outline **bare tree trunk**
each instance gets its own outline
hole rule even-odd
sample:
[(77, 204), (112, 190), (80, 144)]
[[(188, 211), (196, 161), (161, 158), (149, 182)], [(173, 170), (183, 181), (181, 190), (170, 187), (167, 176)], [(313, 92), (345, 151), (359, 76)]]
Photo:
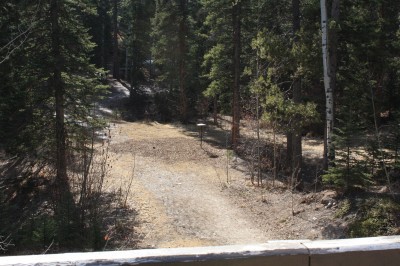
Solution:
[(233, 94), (232, 108), (233, 113), (232, 130), (232, 145), (235, 150), (237, 147), (240, 136), (240, 107), (239, 103), (240, 97), (239, 98), (240, 88), (240, 63), (241, 41), (241, 2), (237, 1), (232, 7), (233, 23), (233, 40), (234, 50), (233, 61), (234, 65), (233, 69), (234, 71)]
[(326, 112), (325, 110), (326, 118), (325, 134), (324, 147), (324, 168), (327, 169), (329, 165), (333, 162), (334, 158), (334, 148), (332, 138), (334, 122), (334, 112), (333, 105), (334, 101), (333, 96), (333, 91), (331, 87), (330, 66), (331, 66), (330, 62), (328, 47), (328, 22), (326, 4), (326, 0), (320, 0), (321, 8), (321, 17), (322, 39), (322, 54), (323, 58), (324, 78), (324, 82), (326, 102)]
[(275, 184), (275, 180), (277, 180), (277, 156), (276, 133), (276, 122), (274, 122), (273, 127), (273, 188)]
[(65, 88), (61, 77), (63, 62), (61, 54), (61, 32), (59, 23), (60, 5), (59, 0), (51, 0), (50, 12), (52, 27), (51, 39), (52, 43), (52, 55), (54, 60), (51, 84), (55, 99), (56, 119), (55, 123), (56, 131), (56, 183), (59, 190), (68, 189), (67, 163), (66, 160), (66, 135), (64, 117), (64, 106)]
[[(261, 169), (261, 149), (260, 128), (260, 112), (259, 107), (260, 101), (259, 92), (257, 92), (256, 99), (256, 112), (257, 132), (257, 178), (259, 184), (260, 182), (262, 186)], [(258, 77), (258, 60), (257, 58), (257, 79)]]
[(113, 77), (116, 79), (120, 79), (120, 75), (119, 56), (118, 37), (118, 0), (114, 0), (113, 5), (114, 3), (113, 12)]
[(107, 69), (106, 57), (105, 40), (105, 23), (103, 19), (102, 22), (102, 31), (101, 52), (101, 67), (104, 67), (102, 68)]
[(179, 24), (179, 80), (180, 102), (180, 114), (182, 122), (187, 122), (188, 116), (188, 106), (186, 88), (186, 81), (185, 83), (186, 75), (186, 38), (187, 28), (186, 24), (187, 22), (187, 0), (180, 0), (180, 8), (181, 16)]
[(101, 67), (102, 67), (107, 70), (107, 63), (108, 61), (106, 45), (106, 37), (108, 33), (106, 23), (107, 25), (107, 15), (106, 4), (105, 0), (102, 0), (100, 3), (101, 8), (99, 12), (99, 18), (101, 22), (101, 42), (100, 46), (101, 56), (100, 62), (101, 60)]
[[(329, 41), (328, 46), (329, 50), (330, 78), (330, 87), (333, 93), (336, 91), (336, 83), (337, 61), (337, 48), (338, 44), (337, 35), (337, 27), (332, 27), (328, 29), (329, 38), (328, 36)], [(338, 23), (340, 18), (340, 10), (339, 8), (340, 4), (340, 0), (334, 0), (332, 1), (331, 12), (331, 20), (336, 21), (336, 23)]]
[(126, 81), (128, 81), (129, 69), (129, 62), (128, 47), (126, 47), (125, 50), (125, 73), (124, 71), (125, 76), (126, 77), (124, 77)]
[(217, 125), (218, 125), (217, 109), (217, 96), (214, 96), (213, 103), (213, 116), (214, 124)]
[(286, 160), (287, 165), (290, 169), (290, 171), (292, 171), (293, 159), (293, 134), (292, 132), (288, 132), (286, 136), (286, 155), (287, 155)]
[[(260, 94), (259, 90), (257, 90), (256, 95), (256, 108), (257, 134), (257, 179), (260, 180), (262, 185), (261, 166), (261, 152), (260, 125)], [(259, 48), (257, 45), (256, 54), (256, 80), (258, 81), (260, 74), (260, 53)], [(260, 32), (260, 21), (261, 13), (259, 7), (260, 9), (260, 0), (258, 0), (257, 3), (257, 11), (258, 15), (257, 24), (257, 32)]]

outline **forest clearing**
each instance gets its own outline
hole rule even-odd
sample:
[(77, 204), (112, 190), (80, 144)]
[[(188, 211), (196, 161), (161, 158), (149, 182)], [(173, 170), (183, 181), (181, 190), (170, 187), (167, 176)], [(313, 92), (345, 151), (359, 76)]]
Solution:
[[(120, 191), (123, 199), (127, 198), (127, 207), (134, 209), (137, 216), (133, 221), (134, 229), (131, 236), (125, 240), (117, 239), (124, 248), (130, 248), (133, 243), (143, 248), (181, 247), (256, 243), (260, 243), (273, 239), (320, 239), (344, 237), (345, 222), (333, 216), (338, 207), (326, 208), (330, 200), (335, 200), (331, 190), (314, 193), (303, 193), (291, 192), (287, 185), (277, 180), (275, 187), (272, 187), (272, 177), (268, 178), (268, 186), (259, 187), (251, 185), (248, 165), (241, 158), (227, 157), (225, 146), (225, 130), (211, 124), (205, 133), (201, 149), (200, 145), (199, 130), (195, 124), (183, 125), (179, 123), (162, 124), (154, 121), (127, 122), (122, 120), (114, 123), (111, 130), (110, 153), (110, 162), (112, 166), (106, 185), (110, 191)], [(306, 145), (304, 150), (315, 149), (315, 145)], [(321, 143), (316, 151), (322, 152)], [(120, 84), (118, 90), (124, 90)]]
[[(292, 194), (286, 187), (279, 187), (268, 189), (258, 188), (251, 185), (247, 168), (244, 162), (229, 162), (229, 183), (226, 182), (226, 151), (209, 145), (206, 139), (201, 150), (197, 136), (191, 131), (187, 132), (184, 128), (171, 125), (138, 122), (117, 124), (112, 133), (111, 156), (113, 163), (109, 182), (113, 184), (109, 188), (122, 189), (122, 194), (127, 193), (127, 187), (131, 178), (133, 179), (127, 202), (128, 206), (135, 209), (138, 214), (135, 232), (143, 242), (138, 241), (139, 247), (150, 248), (261, 243), (271, 239), (322, 239), (343, 236), (340, 222), (335, 223), (334, 213), (337, 208), (325, 209), (326, 204), (321, 204), (323, 192), (315, 193), (315, 200), (301, 203), (308, 194), (296, 193)], [(292, 214), (291, 200), (298, 215)], [(210, 158), (209, 153), (215, 154), (216, 158)]]

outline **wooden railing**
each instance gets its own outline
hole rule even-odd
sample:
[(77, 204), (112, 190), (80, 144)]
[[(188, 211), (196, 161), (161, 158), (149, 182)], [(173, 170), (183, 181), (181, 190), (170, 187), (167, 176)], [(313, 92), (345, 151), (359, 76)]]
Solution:
[(0, 265), (135, 265), (158, 266), (164, 265), (175, 266), (190, 266), (194, 265), (209, 266), (225, 265), (234, 266), (337, 266), (400, 266), (400, 236), (366, 238), (335, 240), (311, 241), (307, 240), (275, 241), (269, 241), (263, 244), (227, 246), (188, 248), (158, 249), (123, 251), (76, 253), (4, 257), (0, 257)]

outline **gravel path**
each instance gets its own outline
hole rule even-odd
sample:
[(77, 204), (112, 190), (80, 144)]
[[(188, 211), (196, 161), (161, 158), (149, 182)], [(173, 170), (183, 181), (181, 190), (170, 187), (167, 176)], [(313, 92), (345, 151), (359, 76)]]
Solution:
[[(236, 206), (223, 190), (225, 170), (218, 167), (223, 159), (223, 155), (216, 158), (210, 158), (207, 152), (201, 149), (197, 139), (185, 135), (179, 128), (155, 123), (150, 124), (136, 123), (126, 123), (117, 125), (112, 138), (111, 154), (115, 159), (113, 166), (115, 176), (117, 172), (120, 180), (114, 184), (121, 187), (126, 191), (134, 166), (133, 184), (129, 196), (129, 203), (139, 214), (140, 226), (136, 229), (144, 236), (143, 247), (166, 247), (231, 244), (258, 243), (268, 240), (269, 236), (253, 224), (240, 207)], [(230, 169), (230, 176), (233, 178), (240, 175), (239, 171)], [(159, 139), (154, 137), (154, 131), (160, 133)], [(162, 149), (169, 143), (169, 149)], [(205, 148), (212, 149), (212, 147), (205, 144)]]
[[(206, 132), (214, 132), (213, 135), (207, 133), (201, 149), (197, 131), (194, 125), (185, 127), (178, 124), (160, 124), (156, 122), (130, 122), (118, 121), (111, 126), (110, 161), (111, 169), (106, 183), (110, 191), (118, 191), (127, 201), (127, 207), (134, 209), (137, 215), (134, 225), (134, 231), (139, 238), (134, 241), (137, 248), (154, 248), (238, 244), (260, 243), (272, 239), (313, 239), (336, 238), (343, 236), (343, 225), (334, 219), (334, 210), (325, 208), (319, 202), (324, 193), (315, 193), (307, 194), (293, 193), (280, 182), (272, 190), (251, 185), (245, 162), (237, 158), (230, 158), (223, 147), (225, 132), (217, 128), (209, 128)], [(114, 90), (111, 101), (106, 102), (108, 106), (114, 106), (127, 95), (127, 90), (117, 82), (113, 82)], [(104, 107), (103, 113), (111, 111)], [(123, 248), (134, 248), (132, 245)]]

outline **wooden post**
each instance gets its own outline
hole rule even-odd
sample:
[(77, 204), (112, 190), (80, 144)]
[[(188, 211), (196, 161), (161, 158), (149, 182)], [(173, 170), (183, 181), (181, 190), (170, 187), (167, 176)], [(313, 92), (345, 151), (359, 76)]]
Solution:
[(199, 127), (200, 131), (200, 146), (202, 149), (202, 142), (203, 134), (203, 130), (206, 125), (207, 124), (200, 123), (196, 125)]

